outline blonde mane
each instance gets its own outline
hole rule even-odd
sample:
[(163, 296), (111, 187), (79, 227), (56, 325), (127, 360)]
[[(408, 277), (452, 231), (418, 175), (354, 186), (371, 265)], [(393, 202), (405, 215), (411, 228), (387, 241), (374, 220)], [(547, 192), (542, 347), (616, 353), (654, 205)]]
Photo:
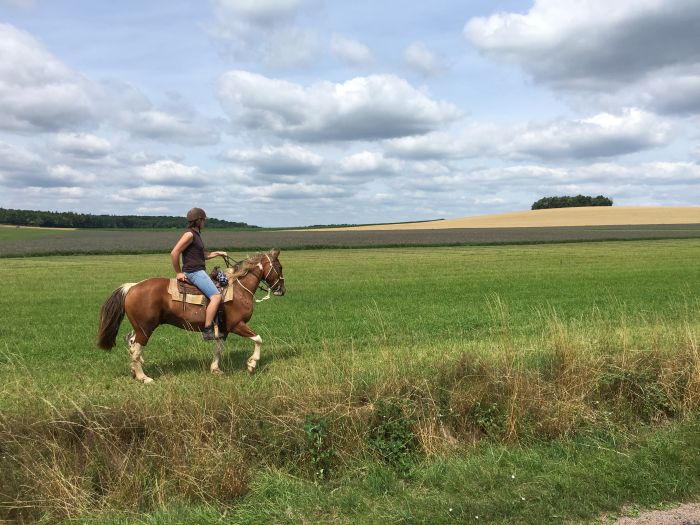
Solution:
[(258, 266), (266, 255), (265, 253), (258, 253), (242, 261), (237, 265), (239, 270), (235, 270), (232, 268), (228, 268), (225, 273), (230, 282), (230, 280), (242, 277), (248, 273), (252, 269)]

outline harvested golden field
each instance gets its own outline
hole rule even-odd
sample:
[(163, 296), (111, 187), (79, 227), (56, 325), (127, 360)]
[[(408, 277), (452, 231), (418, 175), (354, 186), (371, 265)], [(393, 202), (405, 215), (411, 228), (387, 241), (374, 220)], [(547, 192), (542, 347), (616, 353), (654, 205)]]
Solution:
[(425, 222), (363, 226), (341, 229), (346, 230), (402, 230), (462, 228), (502, 228), (592, 226), (627, 225), (700, 224), (700, 206), (676, 207), (668, 206), (648, 207), (614, 206), (612, 207), (588, 207), (535, 210), (441, 220)]

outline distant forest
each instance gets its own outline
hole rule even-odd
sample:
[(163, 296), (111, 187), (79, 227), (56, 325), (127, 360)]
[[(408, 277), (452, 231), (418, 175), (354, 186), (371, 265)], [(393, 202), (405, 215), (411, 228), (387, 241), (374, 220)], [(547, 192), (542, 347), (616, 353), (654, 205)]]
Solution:
[[(118, 228), (122, 229), (141, 228), (183, 228), (187, 226), (187, 222), (184, 217), (164, 216), (110, 215), (97, 215), (68, 212), (58, 212), (8, 209), (0, 208), (0, 224), (5, 224), (21, 226), (59, 227), (70, 228)], [(207, 228), (258, 228), (242, 222), (233, 222), (212, 218), (207, 218)]]
[(567, 196), (545, 197), (533, 203), (531, 210), (556, 208), (575, 207), (602, 206), (613, 206), (613, 200), (601, 195), (595, 197), (578, 195), (576, 196)]

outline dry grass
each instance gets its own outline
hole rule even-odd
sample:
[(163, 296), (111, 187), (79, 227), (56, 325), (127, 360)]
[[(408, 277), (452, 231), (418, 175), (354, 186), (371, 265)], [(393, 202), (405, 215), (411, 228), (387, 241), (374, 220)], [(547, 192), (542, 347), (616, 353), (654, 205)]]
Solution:
[(425, 230), (459, 228), (507, 228), (530, 227), (600, 226), (611, 225), (630, 225), (695, 224), (700, 223), (700, 206), (690, 207), (674, 207), (668, 206), (648, 207), (615, 206), (611, 207), (589, 207), (534, 210), (501, 214), (459, 218), (427, 222), (379, 225), (335, 229), (335, 231), (366, 230)]

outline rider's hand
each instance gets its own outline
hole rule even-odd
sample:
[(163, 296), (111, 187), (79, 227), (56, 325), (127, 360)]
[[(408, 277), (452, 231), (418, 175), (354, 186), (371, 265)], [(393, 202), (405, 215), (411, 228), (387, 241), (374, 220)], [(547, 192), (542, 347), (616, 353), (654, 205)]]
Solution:
[(185, 272), (179, 272), (181, 273), (177, 273), (176, 277), (178, 281), (185, 282), (187, 282), (187, 278), (184, 273)]
[(228, 257), (228, 256), (227, 252), (223, 251), (220, 251), (219, 254), (219, 256), (224, 257)]

